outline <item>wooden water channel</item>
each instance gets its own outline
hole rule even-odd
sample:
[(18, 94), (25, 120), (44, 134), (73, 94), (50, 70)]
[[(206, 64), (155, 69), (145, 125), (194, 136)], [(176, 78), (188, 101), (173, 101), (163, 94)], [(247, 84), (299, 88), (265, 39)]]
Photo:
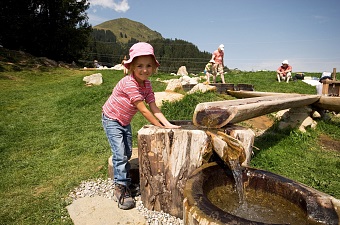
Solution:
[[(317, 95), (310, 95), (275, 93), (259, 92), (255, 92), (252, 86), (247, 85), (238, 87), (249, 90), (234, 91), (225, 89), (222, 84), (217, 90), (222, 93), (227, 93), (237, 97), (246, 98), (234, 100), (202, 103), (197, 105), (194, 112), (192, 121), (171, 121), (175, 124), (181, 125), (181, 129), (165, 129), (151, 125), (146, 125), (138, 131), (139, 178), (140, 182), (141, 199), (145, 207), (151, 210), (162, 211), (183, 219), (184, 189), (188, 180), (195, 175), (195, 171), (212, 160), (212, 155), (216, 154), (225, 161), (231, 157), (239, 159), (243, 166), (249, 165), (255, 133), (250, 129), (234, 125), (237, 123), (252, 118), (285, 109), (305, 106), (310, 105), (325, 105), (321, 100), (323, 96)], [(235, 87), (229, 86), (235, 90)]]

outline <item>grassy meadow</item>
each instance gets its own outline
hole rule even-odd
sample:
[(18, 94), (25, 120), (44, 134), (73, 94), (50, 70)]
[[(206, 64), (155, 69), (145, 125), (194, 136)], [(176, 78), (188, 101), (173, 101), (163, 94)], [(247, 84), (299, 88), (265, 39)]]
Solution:
[[(109, 96), (114, 86), (123, 76), (123, 71), (102, 70), (103, 85), (89, 87), (84, 85), (83, 77), (96, 72), (85, 71), (57, 68), (59, 69), (28, 70), (13, 72), (0, 72), (0, 173), (0, 224), (72, 224), (66, 209), (68, 202), (65, 200), (69, 193), (83, 181), (98, 178), (107, 178), (107, 160), (110, 155), (110, 148), (101, 125), (101, 107)], [(329, 149), (320, 144), (320, 137), (326, 137), (330, 140), (340, 140), (340, 119), (329, 113), (330, 119), (318, 121), (317, 129), (302, 133), (293, 129), (278, 131), (275, 125), (269, 131), (255, 139), (257, 149), (251, 162), (253, 167), (264, 169), (301, 182), (340, 199), (340, 149)], [(256, 91), (263, 91), (293, 93), (316, 94), (315, 88), (301, 81), (286, 83), (275, 82), (275, 72), (239, 72), (231, 72), (225, 76), (228, 83), (244, 83), (253, 84)], [(163, 104), (162, 111), (169, 120), (190, 120), (196, 105), (201, 102), (234, 99), (230, 96), (210, 92), (187, 95), (180, 101), (172, 103), (167, 102)], [(132, 121), (134, 146), (137, 146), (137, 132), (147, 121), (138, 113)], [(155, 92), (165, 90), (166, 84), (156, 81), (156, 78), (169, 79), (174, 77), (167, 74), (159, 74), (150, 78)], [(320, 77), (318, 73), (305, 75)]]

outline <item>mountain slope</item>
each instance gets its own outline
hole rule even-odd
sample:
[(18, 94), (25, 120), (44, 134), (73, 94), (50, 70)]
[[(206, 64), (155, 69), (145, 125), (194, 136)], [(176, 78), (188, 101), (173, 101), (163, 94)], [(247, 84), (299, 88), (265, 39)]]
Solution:
[(118, 19), (110, 20), (102, 23), (93, 27), (94, 29), (109, 30), (117, 37), (117, 42), (126, 43), (132, 38), (137, 40), (140, 41), (148, 41), (156, 39), (163, 38), (161, 34), (156, 31), (154, 31), (147, 27), (143, 24), (126, 18), (120, 18)]

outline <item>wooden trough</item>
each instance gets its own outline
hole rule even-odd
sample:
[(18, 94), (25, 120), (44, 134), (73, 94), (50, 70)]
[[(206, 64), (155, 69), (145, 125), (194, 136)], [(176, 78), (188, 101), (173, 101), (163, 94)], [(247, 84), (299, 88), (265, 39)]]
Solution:
[[(325, 110), (333, 111), (339, 114), (340, 110), (340, 97), (331, 96), (323, 95), (319, 95), (319, 99), (311, 105), (314, 106), (320, 109)], [(274, 96), (278, 96), (282, 95), (289, 96), (295, 95), (297, 94), (285, 93), (267, 92), (247, 91), (238, 91), (228, 90), (227, 93), (232, 96), (238, 98), (252, 98), (257, 97)]]
[[(277, 95), (225, 101), (201, 103), (196, 106), (193, 117), (193, 121), (171, 121), (175, 124), (181, 125), (181, 129), (165, 129), (151, 125), (147, 125), (138, 131), (138, 146), (140, 183), (141, 199), (145, 207), (150, 210), (162, 211), (183, 219), (183, 209), (184, 191), (186, 183), (196, 169), (207, 163), (212, 159), (213, 149), (220, 158), (236, 156), (242, 162), (249, 163), (251, 153), (255, 134), (252, 130), (234, 125), (235, 123), (284, 109), (309, 105), (319, 101), (320, 96), (316, 95), (286, 94), (277, 94)], [(234, 138), (229, 140), (233, 151), (230, 153), (223, 152), (229, 147), (220, 141), (226, 137), (218, 132), (223, 132)], [(245, 155), (239, 154), (238, 148), (233, 147), (240, 146), (245, 151)], [(217, 137), (215, 133), (219, 134)]]
[(193, 122), (195, 126), (202, 128), (220, 128), (232, 122), (232, 124), (263, 115), (285, 109), (290, 108), (306, 106), (316, 102), (319, 100), (320, 96), (314, 95), (308, 95), (293, 94), (289, 95), (280, 95), (260, 97), (223, 101), (201, 103), (196, 106), (193, 117)]

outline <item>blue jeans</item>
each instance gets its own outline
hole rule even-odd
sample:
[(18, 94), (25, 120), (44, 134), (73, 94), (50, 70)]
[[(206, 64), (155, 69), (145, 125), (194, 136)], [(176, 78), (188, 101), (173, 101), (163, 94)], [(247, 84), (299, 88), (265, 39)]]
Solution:
[(128, 186), (131, 182), (131, 178), (129, 176), (130, 165), (129, 160), (132, 154), (132, 136), (131, 125), (123, 126), (116, 120), (111, 119), (102, 114), (102, 124), (112, 150), (112, 158), (114, 178), (114, 183), (116, 183)]

